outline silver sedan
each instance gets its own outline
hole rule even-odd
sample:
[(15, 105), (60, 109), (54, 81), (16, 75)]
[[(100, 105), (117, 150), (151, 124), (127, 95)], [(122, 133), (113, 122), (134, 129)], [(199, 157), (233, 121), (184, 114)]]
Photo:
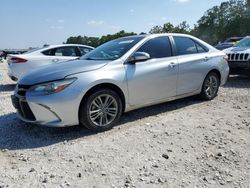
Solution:
[(29, 73), (19, 80), (12, 98), (12, 102), (18, 112), (18, 116), (24, 121), (48, 126), (57, 127), (71, 126), (80, 124), (94, 131), (104, 131), (109, 129), (116, 125), (122, 113), (143, 107), (174, 100), (181, 98), (199, 94), (204, 100), (211, 100), (216, 97), (220, 86), (226, 83), (229, 72), (227, 57), (223, 52), (217, 50), (208, 44), (192, 36), (180, 34), (159, 34), (155, 35), (148, 35), (134, 36), (117, 39), (106, 43), (77, 60), (49, 66), (34, 71)]

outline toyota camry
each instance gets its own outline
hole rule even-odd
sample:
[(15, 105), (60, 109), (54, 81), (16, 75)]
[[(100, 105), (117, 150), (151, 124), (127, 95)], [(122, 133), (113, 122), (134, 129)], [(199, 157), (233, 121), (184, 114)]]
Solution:
[(218, 50), (201, 40), (189, 35), (179, 34), (156, 34), (154, 35), (141, 35), (121, 38), (108, 42), (104, 44), (77, 60), (44, 67), (33, 71), (27, 74), (18, 81), (12, 100), (14, 107), (17, 109), (18, 115), (23, 121), (47, 126), (58, 127), (71, 126), (80, 124), (94, 131), (104, 131), (112, 128), (118, 121), (122, 113), (136, 109), (194, 95), (199, 95), (206, 100), (211, 100), (216, 97), (220, 86), (226, 83), (228, 77), (229, 71), (226, 54)]

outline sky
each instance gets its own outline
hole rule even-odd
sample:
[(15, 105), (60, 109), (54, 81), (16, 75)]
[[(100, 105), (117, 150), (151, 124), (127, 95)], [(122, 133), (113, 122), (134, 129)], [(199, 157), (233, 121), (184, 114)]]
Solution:
[(25, 49), (31, 47), (40, 47), (44, 44), (60, 44), (66, 41), (67, 37), (82, 35), (99, 37), (106, 34), (112, 34), (122, 30), (129, 32), (148, 32), (154, 25), (162, 25), (168, 21), (175, 25), (185, 21), (192, 27), (206, 11), (216, 5), (226, 0), (0, 0), (0, 49), (16, 49), (21, 48)]

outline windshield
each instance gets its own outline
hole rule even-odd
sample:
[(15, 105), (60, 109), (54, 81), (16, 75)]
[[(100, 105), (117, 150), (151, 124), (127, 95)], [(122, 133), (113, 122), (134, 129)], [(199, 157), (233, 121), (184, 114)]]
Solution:
[(250, 37), (246, 37), (248, 38), (245, 38), (237, 43), (238, 44), (233, 45), (236, 47), (250, 47)]
[(142, 36), (135, 36), (131, 37), (122, 38), (114, 40), (113, 40), (102, 45), (85, 55), (86, 56), (81, 57), (82, 60), (115, 60), (120, 58), (121, 57), (129, 50), (141, 40), (145, 37)]

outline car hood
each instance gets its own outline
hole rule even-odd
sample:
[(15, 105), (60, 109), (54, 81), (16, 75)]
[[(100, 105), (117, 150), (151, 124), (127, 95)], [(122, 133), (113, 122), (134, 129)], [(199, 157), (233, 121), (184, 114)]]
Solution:
[(18, 82), (18, 84), (25, 85), (32, 85), (51, 81), (58, 80), (65, 78), (66, 76), (78, 73), (91, 71), (102, 68), (102, 67), (106, 65), (109, 61), (104, 61), (84, 60), (75, 60), (73, 61), (69, 61), (62, 63), (55, 64), (41, 67), (30, 72), (24, 75)]
[(231, 42), (224, 42), (216, 45), (217, 46), (230, 45), (231, 45), (235, 44)]
[(250, 47), (233, 47), (229, 48), (223, 51), (226, 53), (233, 53), (241, 52), (245, 53), (243, 52), (250, 53)]

